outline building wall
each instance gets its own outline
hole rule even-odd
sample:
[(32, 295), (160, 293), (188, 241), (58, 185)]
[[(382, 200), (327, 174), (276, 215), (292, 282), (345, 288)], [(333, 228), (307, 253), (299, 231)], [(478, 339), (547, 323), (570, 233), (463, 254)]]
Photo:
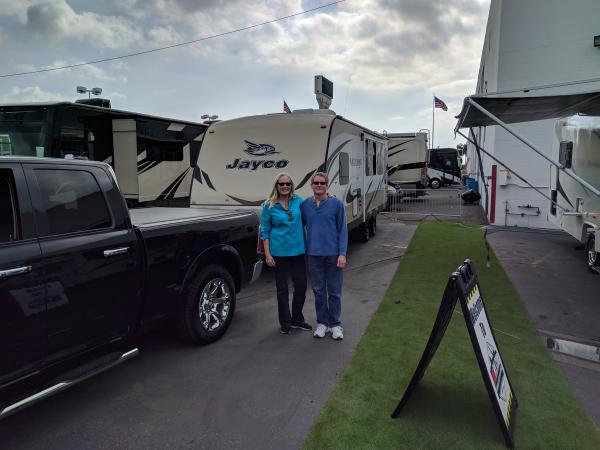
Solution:
[[(600, 0), (578, 0), (574, 2), (559, 0), (492, 0), (481, 61), (477, 89), (478, 94), (519, 95), (526, 88), (597, 78), (600, 73), (600, 49), (593, 46), (593, 36), (600, 34)], [(550, 202), (501, 165), (484, 155), (483, 160), (485, 179), (490, 181), (493, 163), (498, 166), (495, 224), (542, 228), (555, 228), (548, 218)], [(553, 182), (549, 163), (500, 127), (495, 126), (475, 132), (480, 144), (487, 150), (547, 195)], [(554, 132), (554, 119), (511, 125), (515, 130), (551, 158), (558, 160), (558, 141)], [(531, 91), (525, 95), (555, 95), (600, 90), (600, 82), (569, 85)], [(482, 181), (473, 146), (469, 145), (469, 173)], [(490, 209), (490, 201), (481, 187), (483, 205), (488, 204), (488, 218)]]

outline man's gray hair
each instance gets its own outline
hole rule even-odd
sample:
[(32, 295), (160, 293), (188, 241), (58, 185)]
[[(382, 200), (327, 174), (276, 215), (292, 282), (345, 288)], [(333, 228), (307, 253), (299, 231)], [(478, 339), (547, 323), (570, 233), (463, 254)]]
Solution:
[(327, 183), (329, 182), (327, 174), (323, 172), (316, 172), (312, 175), (311, 180), (311, 185), (314, 181), (315, 177), (319, 176), (320, 177), (324, 178)]

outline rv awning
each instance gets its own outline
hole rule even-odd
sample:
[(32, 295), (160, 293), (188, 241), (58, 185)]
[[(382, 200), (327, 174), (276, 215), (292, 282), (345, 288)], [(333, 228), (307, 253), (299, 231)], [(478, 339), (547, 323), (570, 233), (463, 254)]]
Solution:
[(507, 124), (563, 117), (578, 114), (600, 116), (600, 91), (580, 94), (528, 97), (521, 96), (517, 97), (498, 97), (494, 98), (479, 96), (472, 96), (465, 98), (461, 113), (457, 116), (458, 122), (455, 129), (476, 127), (492, 125), (496, 125), (495, 121), (474, 106), (472, 101)]

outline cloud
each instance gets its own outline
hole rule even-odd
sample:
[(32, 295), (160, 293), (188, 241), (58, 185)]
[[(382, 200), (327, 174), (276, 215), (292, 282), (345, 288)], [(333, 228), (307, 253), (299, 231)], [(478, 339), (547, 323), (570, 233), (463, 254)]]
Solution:
[(27, 8), (27, 20), (26, 25), (27, 29), (49, 39), (73, 39), (87, 42), (99, 47), (114, 49), (131, 47), (143, 42), (142, 33), (132, 22), (122, 17), (102, 15), (90, 12), (76, 13), (65, 0), (53, 0), (32, 5)]
[[(72, 68), (48, 72), (49, 75), (57, 77), (64, 77), (66, 73), (71, 73), (76, 76), (83, 77), (87, 80), (92, 79), (102, 81), (116, 81), (122, 83), (126, 83), (128, 78), (124, 75), (119, 75), (113, 74), (119, 70), (123, 70), (128, 66), (122, 61), (118, 61), (110, 64), (110, 72), (105, 70), (99, 65), (84, 65)], [(73, 60), (57, 60), (46, 66), (42, 67), (44, 69), (68, 66), (69, 65), (80, 63), (81, 61), (71, 59)]]
[(153, 46), (163, 46), (175, 44), (185, 41), (185, 40), (173, 27), (169, 26), (160, 26), (150, 29), (148, 32), (148, 36), (150, 37)]
[(25, 88), (14, 87), (10, 89), (8, 93), (5, 93), (2, 97), (2, 102), (8, 103), (19, 102), (40, 102), (63, 101), (71, 101), (71, 98), (58, 93), (49, 92), (44, 90), (38, 86), (23, 87)]

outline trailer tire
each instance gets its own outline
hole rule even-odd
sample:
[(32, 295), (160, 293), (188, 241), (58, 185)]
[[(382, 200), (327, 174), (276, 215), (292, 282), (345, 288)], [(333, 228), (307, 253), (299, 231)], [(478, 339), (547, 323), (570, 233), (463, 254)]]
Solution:
[(376, 222), (376, 216), (373, 216), (369, 221), (368, 229), (370, 238), (371, 237), (374, 237), (376, 234), (377, 223)]
[(358, 238), (359, 242), (364, 243), (368, 242), (370, 237), (369, 228), (368, 222), (364, 222), (357, 228)]
[(203, 345), (211, 343), (223, 336), (230, 324), (234, 314), (236, 302), (235, 285), (231, 274), (222, 266), (215, 264), (210, 264), (200, 270), (187, 290), (183, 302), (177, 326), (179, 334), (182, 338), (190, 342)]
[(433, 178), (429, 180), (429, 186), (433, 189), (438, 189), (442, 187), (442, 183), (441, 179), (437, 178)]
[(595, 237), (594, 233), (589, 233), (586, 242), (585, 251), (587, 263), (588, 268), (590, 272), (598, 274), (598, 269), (600, 266), (600, 257), (599, 253), (595, 251)]

